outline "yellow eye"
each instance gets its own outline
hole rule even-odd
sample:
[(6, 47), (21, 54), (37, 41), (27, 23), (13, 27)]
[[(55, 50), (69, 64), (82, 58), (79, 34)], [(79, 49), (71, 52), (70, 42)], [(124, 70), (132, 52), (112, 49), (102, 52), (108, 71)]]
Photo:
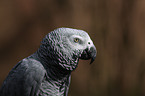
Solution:
[(75, 42), (77, 43), (79, 40), (78, 38), (75, 38), (74, 41)]

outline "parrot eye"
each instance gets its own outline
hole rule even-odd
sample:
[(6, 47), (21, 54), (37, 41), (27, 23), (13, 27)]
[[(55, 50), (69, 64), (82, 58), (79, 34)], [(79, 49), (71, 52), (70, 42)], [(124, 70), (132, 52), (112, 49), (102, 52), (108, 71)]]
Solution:
[(79, 42), (79, 40), (80, 39), (76, 38), (75, 37), (74, 42), (78, 43), (76, 42)]

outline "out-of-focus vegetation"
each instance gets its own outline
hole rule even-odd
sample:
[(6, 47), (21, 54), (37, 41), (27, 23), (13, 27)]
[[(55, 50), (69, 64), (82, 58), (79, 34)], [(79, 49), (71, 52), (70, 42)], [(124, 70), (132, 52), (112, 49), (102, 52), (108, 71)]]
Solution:
[(95, 44), (98, 50), (98, 54), (95, 62), (91, 65), (89, 65), (89, 61), (80, 61), (78, 67), (72, 74), (72, 80), (69, 93), (69, 96), (145, 96), (145, 5), (145, 0), (8, 0), (1, 0), (0, 3), (0, 85), (8, 73), (15, 64), (20, 60), (28, 56), (37, 50), (43, 37), (49, 32), (56, 28), (61, 27), (71, 27), (85, 30), (89, 33)]

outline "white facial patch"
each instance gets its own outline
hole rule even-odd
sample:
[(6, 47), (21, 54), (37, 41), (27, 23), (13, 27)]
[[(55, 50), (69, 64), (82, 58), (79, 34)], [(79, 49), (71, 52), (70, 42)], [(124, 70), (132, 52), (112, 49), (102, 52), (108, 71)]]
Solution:
[[(69, 41), (70, 43), (74, 50), (75, 49), (85, 49), (88, 45), (88, 43), (89, 41), (91, 46), (92, 40), (90, 38), (86, 37), (84, 38), (78, 35), (71, 35), (73, 36), (69, 37)], [(77, 41), (74, 40), (78, 39), (77, 40)]]

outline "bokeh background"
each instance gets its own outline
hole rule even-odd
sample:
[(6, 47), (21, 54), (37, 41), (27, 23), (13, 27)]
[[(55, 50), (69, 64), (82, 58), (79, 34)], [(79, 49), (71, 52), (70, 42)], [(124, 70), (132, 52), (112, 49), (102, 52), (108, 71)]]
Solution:
[(51, 31), (59, 27), (69, 27), (73, 28), (82, 29), (89, 33), (97, 48), (98, 52), (97, 57), (95, 61), (91, 66), (88, 61), (80, 61), (77, 69), (72, 72), (72, 77), (71, 84), (69, 92), (69, 96), (145, 96), (145, 0), (0, 0), (0, 86), (8, 73), (17, 62), (35, 52), (39, 48), (40, 42), (45, 35)]

